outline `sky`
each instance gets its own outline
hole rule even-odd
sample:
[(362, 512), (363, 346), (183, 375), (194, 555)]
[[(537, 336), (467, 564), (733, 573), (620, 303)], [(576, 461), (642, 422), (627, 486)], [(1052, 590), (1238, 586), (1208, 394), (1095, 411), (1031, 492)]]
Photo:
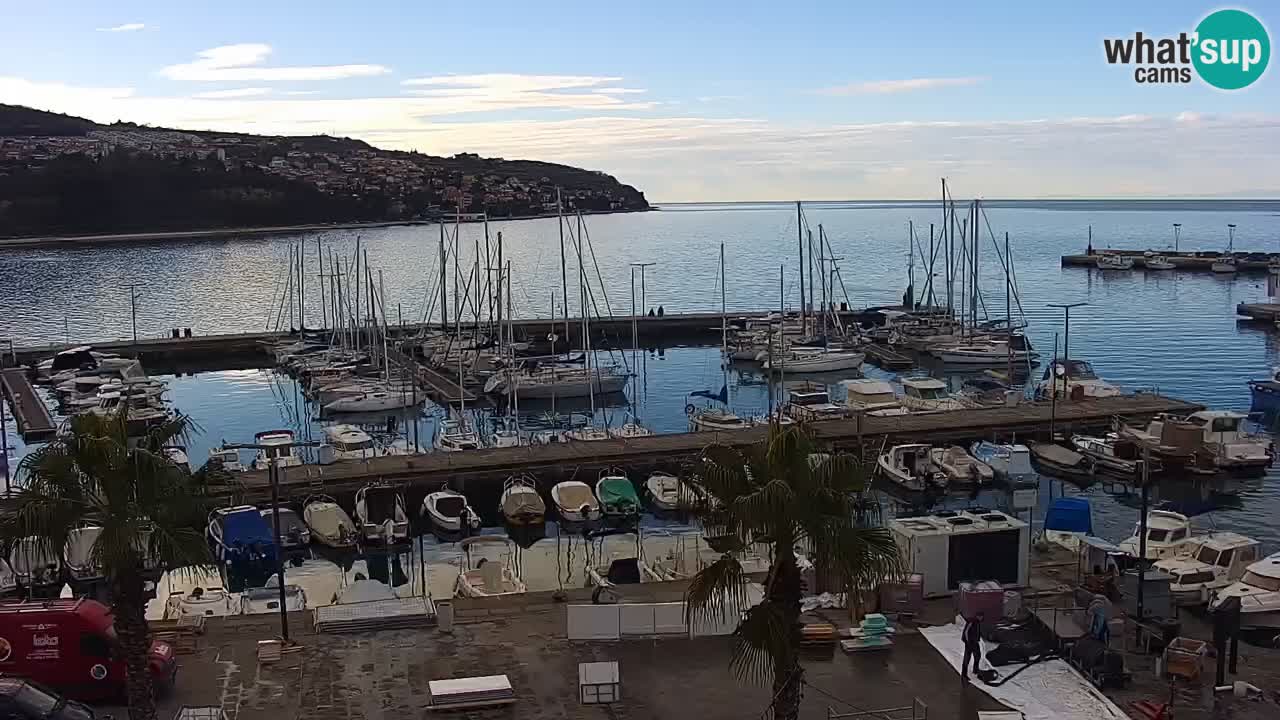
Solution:
[[(0, 100), (106, 121), (122, 120), (169, 127), (279, 134), (335, 134), (363, 139), (379, 147), (448, 155), (460, 152), (561, 162), (604, 171), (643, 190), (652, 202), (931, 198), (945, 176), (959, 196), (998, 198), (1099, 197), (1280, 197), (1280, 80), (1274, 67), (1244, 91), (1222, 92), (1202, 83), (1141, 86), (1130, 68), (1107, 65), (1102, 38), (1189, 32), (1216, 4), (1172, 0), (1160, 3), (856, 2), (522, 2), (418, 3), (232, 0), (207, 3), (144, 1), (20, 3), (0, 0)], [(1280, 7), (1260, 2), (1249, 9), (1275, 34)]]

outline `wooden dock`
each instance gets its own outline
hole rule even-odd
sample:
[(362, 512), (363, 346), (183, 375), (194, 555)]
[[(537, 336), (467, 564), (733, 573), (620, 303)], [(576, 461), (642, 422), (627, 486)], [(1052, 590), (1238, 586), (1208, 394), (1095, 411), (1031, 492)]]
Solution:
[(1280, 319), (1280, 303), (1239, 303), (1236, 308), (1236, 315), (1252, 320), (1266, 322), (1275, 322)]
[(442, 404), (459, 404), (464, 401), (468, 403), (474, 403), (478, 400), (475, 394), (461, 385), (453, 378), (424, 364), (409, 356), (396, 350), (389, 349), (388, 353), (392, 363), (411, 373), (417, 386), (436, 402)]
[(24, 440), (29, 442), (46, 440), (54, 435), (57, 429), (50, 411), (35, 391), (24, 369), (16, 368), (0, 370), (0, 383), (3, 387), (3, 394), (9, 401), (20, 434)]
[[(655, 469), (678, 470), (681, 464), (694, 458), (710, 443), (744, 446), (760, 442), (768, 435), (766, 426), (731, 432), (666, 434), (648, 437), (455, 452), (383, 457), (370, 460), (288, 468), (281, 485), (282, 497), (298, 500), (312, 493), (349, 494), (375, 480), (391, 481), (420, 492), (448, 483), (458, 491), (499, 489), (508, 476), (522, 473), (532, 475), (544, 486), (575, 477), (594, 482), (597, 471), (616, 465), (638, 474)], [(1021, 405), (903, 416), (851, 418), (818, 422), (812, 425), (819, 439), (841, 449), (879, 448), (883, 445), (920, 441), (942, 443), (982, 439), (1044, 436), (1053, 410), (1048, 402)], [(1161, 413), (1191, 413), (1204, 406), (1152, 394), (1134, 395), (1057, 404), (1054, 421), (1057, 431), (1076, 432), (1109, 428), (1115, 416), (1138, 419)], [(268, 478), (264, 470), (237, 474), (238, 487), (217, 490), (250, 503), (265, 502), (269, 496)]]
[[(1096, 268), (1097, 256), (1104, 252), (1130, 257), (1134, 260), (1133, 269), (1138, 270), (1146, 269), (1145, 251), (1095, 248), (1094, 255), (1083, 254), (1065, 255), (1061, 256), (1061, 265), (1066, 268), (1071, 266)], [(1211, 265), (1221, 256), (1207, 257), (1188, 254), (1164, 254), (1163, 257), (1173, 264), (1176, 271), (1187, 271), (1212, 273)], [(1238, 273), (1249, 274), (1267, 274), (1269, 261), (1275, 256), (1268, 255), (1264, 258), (1262, 253), (1236, 253)], [(1246, 255), (1255, 259), (1245, 259)], [(1106, 272), (1126, 272), (1120, 270)], [(1152, 271), (1156, 272), (1171, 272), (1169, 271)]]
[[(33, 363), (75, 345), (91, 345), (97, 350), (140, 358), (148, 364), (159, 362), (209, 361), (209, 358), (266, 357), (265, 345), (296, 339), (296, 333), (280, 332), (218, 334), (176, 338), (169, 337), (87, 343), (61, 344), (16, 348), (13, 355), (18, 363)], [(718, 345), (721, 331), (721, 315), (717, 313), (685, 313), (679, 314), (598, 317), (590, 320), (590, 327), (598, 347), (630, 347), (633, 323), (640, 342), (666, 346), (687, 342), (714, 340)], [(580, 319), (569, 318), (567, 334), (563, 319), (527, 318), (513, 321), (517, 337), (542, 339), (553, 333), (574, 343), (581, 338)], [(884, 323), (884, 316), (875, 308), (840, 312), (842, 323), (868, 325)], [(418, 323), (389, 327), (389, 335), (393, 338), (413, 336), (427, 330), (439, 330), (439, 325)], [(733, 323), (765, 319), (768, 311), (733, 313), (728, 318)], [(475, 329), (475, 322), (462, 322), (463, 332)], [(308, 333), (323, 335), (330, 331), (322, 329), (309, 329)]]

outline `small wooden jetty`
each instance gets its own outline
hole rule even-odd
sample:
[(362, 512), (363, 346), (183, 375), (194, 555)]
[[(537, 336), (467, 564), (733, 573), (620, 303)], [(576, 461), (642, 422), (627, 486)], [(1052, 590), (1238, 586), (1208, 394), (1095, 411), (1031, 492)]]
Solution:
[[(1146, 269), (1146, 250), (1110, 249), (1095, 248), (1094, 254), (1071, 254), (1061, 256), (1061, 266), (1066, 267), (1088, 267), (1096, 269), (1097, 258), (1103, 252), (1132, 258), (1134, 262), (1133, 270)], [(1212, 273), (1211, 265), (1223, 257), (1226, 253), (1215, 253), (1208, 255), (1201, 253), (1168, 254), (1152, 251), (1170, 262), (1176, 271), (1188, 271)], [(1233, 254), (1236, 259), (1237, 272), (1247, 274), (1267, 274), (1270, 260), (1277, 257), (1262, 253), (1249, 253), (1237, 252)], [(1127, 272), (1122, 269), (1108, 272)]]
[(8, 399), (17, 423), (18, 430), (24, 441), (28, 442), (45, 440), (56, 434), (56, 425), (48, 408), (36, 393), (25, 370), (21, 368), (10, 368), (0, 371), (0, 383), (3, 387), (4, 396)]
[[(616, 466), (638, 474), (655, 469), (679, 470), (680, 464), (696, 457), (707, 445), (715, 443), (744, 446), (760, 442), (768, 435), (767, 426), (728, 432), (666, 434), (635, 438), (397, 456), (286, 469), (281, 485), (281, 496), (297, 500), (321, 490), (330, 494), (353, 493), (375, 479), (403, 484), (408, 489), (436, 488), (447, 482), (458, 491), (500, 489), (505, 478), (515, 474), (531, 474), (544, 486), (576, 476), (594, 477), (599, 470)], [(996, 437), (1031, 437), (1048, 432), (1051, 416), (1056, 430), (1076, 432), (1110, 427), (1114, 417), (1145, 418), (1160, 413), (1190, 413), (1204, 408), (1200, 405), (1153, 394), (1139, 394), (1056, 404), (1042, 403), (887, 417), (859, 417), (816, 422), (812, 426), (819, 439), (841, 449), (879, 448), (883, 444), (915, 442), (947, 443)], [(266, 471), (252, 471), (236, 474), (237, 487), (221, 488), (220, 494), (239, 496), (241, 502), (260, 503), (268, 500), (270, 489)]]

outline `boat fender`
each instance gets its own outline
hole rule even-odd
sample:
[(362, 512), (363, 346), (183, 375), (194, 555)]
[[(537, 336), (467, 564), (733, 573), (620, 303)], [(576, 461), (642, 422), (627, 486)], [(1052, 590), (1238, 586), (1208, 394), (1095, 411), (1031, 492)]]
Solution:
[(696, 411), (697, 408), (692, 404), (687, 404), (685, 407), (685, 411), (686, 415), (693, 415)]

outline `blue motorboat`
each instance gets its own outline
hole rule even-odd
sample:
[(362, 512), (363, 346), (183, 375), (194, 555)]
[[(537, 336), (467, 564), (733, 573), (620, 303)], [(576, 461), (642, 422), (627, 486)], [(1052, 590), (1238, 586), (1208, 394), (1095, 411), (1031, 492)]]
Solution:
[(251, 583), (254, 578), (265, 578), (276, 571), (277, 540), (269, 523), (254, 506), (243, 505), (215, 510), (210, 514), (207, 535), (214, 556), (232, 577), (242, 578)]
[(1247, 381), (1251, 391), (1251, 410), (1274, 416), (1280, 413), (1280, 368), (1276, 368), (1270, 379)]
[(1034, 483), (1038, 481), (1039, 475), (1032, 466), (1030, 449), (1026, 445), (981, 441), (971, 444), (970, 452), (974, 457), (990, 466), (998, 479), (1017, 485)]
[(1052, 501), (1045, 515), (1044, 539), (1073, 551), (1079, 550), (1082, 539), (1092, 534), (1092, 519), (1090, 502), (1084, 497), (1062, 497)]

